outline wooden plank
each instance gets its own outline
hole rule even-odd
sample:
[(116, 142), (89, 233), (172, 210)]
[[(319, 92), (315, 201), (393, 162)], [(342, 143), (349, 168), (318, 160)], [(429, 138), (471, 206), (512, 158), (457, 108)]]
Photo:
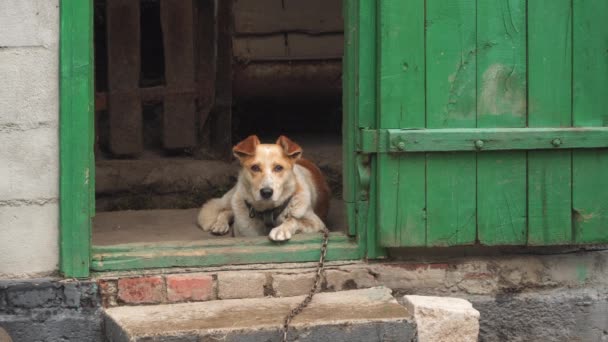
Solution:
[[(608, 11), (608, 2), (604, 0), (590, 0), (586, 1), (573, 1), (573, 126), (608, 126), (608, 98), (606, 94), (608, 87), (608, 24), (605, 19), (605, 15)], [(574, 242), (579, 243), (603, 243), (608, 242), (608, 168), (608, 149), (603, 149), (573, 152), (573, 203)]]
[[(427, 128), (450, 128), (475, 127), (476, 117), (476, 1), (472, 0), (454, 1), (426, 0), (426, 85), (427, 93), (426, 124)], [(444, 246), (470, 244), (474, 243), (476, 238), (476, 157), (474, 153), (433, 153), (426, 156), (427, 226), (427, 246)]]
[(335, 101), (341, 94), (341, 86), (342, 64), (339, 60), (333, 61), (265, 62), (238, 64), (233, 74), (234, 80), (233, 93), (242, 100), (250, 98), (277, 98), (277, 89), (281, 90), (280, 96), (284, 99), (293, 98), (310, 99), (314, 98), (318, 101), (329, 100)]
[(111, 153), (119, 155), (130, 155), (140, 153), (143, 149), (143, 135), (142, 106), (138, 92), (141, 68), (140, 43), (140, 1), (120, 0), (107, 0), (106, 6), (107, 20), (108, 85), (109, 93), (108, 109), (110, 130), (109, 135)]
[(286, 38), (284, 34), (275, 34), (264, 36), (233, 37), (233, 49), (235, 58), (246, 61), (307, 60), (342, 59), (344, 48), (344, 38), (343, 34), (312, 35), (296, 33), (289, 33)]
[[(399, 128), (424, 127), (424, 72), (425, 68), (424, 53), (424, 0), (406, 1), (383, 1), (379, 3), (380, 50), (379, 57), (379, 123), (379, 128)], [(424, 246), (426, 242), (425, 221), (425, 162), (424, 155), (378, 155), (378, 201), (377, 205), (379, 236), (379, 243), (385, 247), (416, 246)]]
[(342, 5), (342, 0), (309, 0), (305, 1), (297, 0), (237, 0), (235, 4), (234, 12), (235, 30), (236, 34), (267, 34), (281, 32), (297, 32), (316, 33), (343, 32)]
[[(352, 1), (346, 1), (344, 10), (345, 16), (345, 52), (343, 64), (342, 90), (343, 88), (342, 104), (343, 108), (342, 125), (343, 144), (342, 145), (343, 164), (342, 171), (342, 183), (343, 187), (342, 194), (342, 198), (345, 204), (348, 232), (350, 236), (364, 235), (365, 230), (359, 221), (357, 209), (357, 196), (360, 185), (358, 178), (357, 171), (358, 156), (356, 150), (357, 112), (357, 94), (356, 90), (357, 68), (357, 51), (358, 45), (357, 28), (360, 24), (358, 18), (359, 7), (357, 2)], [(364, 249), (361, 254), (365, 255)]]
[[(211, 266), (231, 264), (245, 264), (275, 262), (279, 260), (283, 262), (303, 262), (318, 261), (322, 236), (316, 234), (312, 236), (295, 236), (293, 240), (286, 244), (272, 242), (266, 237), (243, 239), (224, 239), (228, 243), (206, 244), (192, 243), (188, 242), (165, 244), (138, 244), (104, 247), (95, 247), (91, 268), (95, 271), (111, 271), (149, 268), (172, 267)], [(326, 260), (350, 260), (359, 259), (359, 251), (356, 243), (342, 234), (332, 234)]]
[(267, 36), (234, 37), (232, 41), (234, 57), (238, 60), (249, 62), (247, 61), (266, 60), (283, 60), (288, 59), (288, 51), (284, 34), (275, 34)]
[(94, 89), (93, 80), (93, 9), (92, 2), (67, 2), (60, 6), (60, 125), (60, 172), (60, 271), (67, 278), (85, 278), (89, 276), (91, 253), (91, 218), (94, 213), (94, 159), (92, 154), (94, 133), (93, 124), (94, 117), (93, 96)]
[[(377, 82), (378, 78), (377, 47), (377, 34), (378, 30), (377, 19), (378, 6), (372, 1), (348, 0), (345, 4), (349, 18), (356, 21), (357, 25), (354, 32), (356, 43), (355, 102), (356, 110), (355, 115), (356, 127), (374, 128), (377, 124)], [(382, 248), (378, 242), (378, 224), (376, 207), (378, 202), (377, 179), (369, 179), (369, 191), (364, 181), (365, 172), (360, 172), (360, 178), (361, 182), (356, 190), (357, 226), (358, 239), (361, 256), (370, 259), (384, 257), (388, 254), (386, 249)], [(378, 166), (378, 158), (368, 157), (359, 154), (358, 160), (361, 164), (354, 165), (359, 172), (359, 165), (366, 166), (370, 176), (377, 174)], [(356, 14), (349, 10), (351, 6), (356, 6)], [(352, 132), (357, 136), (359, 129)]]
[(208, 120), (205, 130), (208, 136), (208, 140), (203, 141), (203, 145), (219, 158), (229, 160), (232, 155), (231, 149), (232, 145), (231, 132), (232, 134), (232, 79), (233, 75), (232, 28), (232, 20), (233, 0), (218, 1), (217, 17), (218, 29), (217, 38), (217, 54), (215, 94), (216, 99)]
[[(194, 13), (192, 0), (160, 0), (160, 12), (165, 62), (165, 82), (167, 88), (185, 88), (194, 87), (196, 74), (195, 70), (194, 35)], [(165, 97), (163, 103), (163, 146), (167, 149), (174, 149), (191, 147), (197, 145), (197, 134), (195, 97), (187, 94), (174, 94), (170, 92)]]
[(198, 58), (197, 77), (196, 76), (199, 91), (198, 102), (199, 111), (198, 120), (198, 130), (201, 131), (205, 124), (215, 100), (216, 51), (216, 31), (215, 0), (199, 0), (194, 2), (196, 15), (195, 18), (195, 34), (197, 43), (196, 50)]
[[(477, 3), (477, 127), (484, 128), (507, 127), (526, 127), (526, 15), (525, 0), (484, 0)], [(524, 244), (526, 239), (526, 153), (522, 151), (515, 152), (500, 152), (489, 154), (478, 154), (477, 159), (477, 231), (479, 243), (486, 245), (505, 245)]]
[(287, 36), (288, 56), (292, 59), (341, 59), (344, 52), (344, 37), (342, 33), (335, 34), (317, 35), (313, 35), (297, 33), (289, 33)]
[[(148, 104), (157, 104), (162, 102), (167, 95), (177, 95), (194, 97), (198, 95), (200, 90), (195, 87), (181, 88), (168, 88), (164, 86), (155, 86), (153, 87), (139, 88), (138, 91), (141, 102), (145, 105)], [(108, 93), (104, 92), (97, 92), (95, 95), (95, 110), (99, 111), (107, 109), (107, 103)]]
[(601, 148), (608, 147), (608, 127), (571, 127), (569, 128), (486, 128), (422, 129), (405, 130), (395, 129), (362, 130), (361, 151), (383, 153), (414, 152), (478, 151), (483, 152), (510, 150), (570, 149), (583, 148)]
[(234, 0), (234, 29), (236, 34), (272, 33), (282, 32), (284, 17), (283, 0)]
[[(572, 90), (572, 12), (570, 0), (536, 0), (528, 3), (528, 76), (529, 88), (528, 123), (529, 127), (570, 127), (572, 120), (571, 112)], [(529, 151), (528, 156), (528, 233), (527, 244), (534, 245), (566, 244), (572, 241), (571, 194), (571, 151)], [(569, 138), (561, 138), (565, 142), (570, 142)], [(608, 144), (608, 134), (605, 139)]]
[[(174, 241), (154, 242), (128, 243), (109, 245), (95, 245), (92, 250), (94, 254), (101, 256), (111, 255), (117, 253), (131, 253), (136, 254), (146, 252), (195, 251), (224, 248), (234, 246), (239, 246), (244, 248), (257, 247), (268, 247), (277, 246), (277, 243), (264, 237), (235, 237), (233, 238), (203, 239), (186, 241), (180, 240)], [(290, 245), (299, 245), (316, 244), (322, 242), (322, 235), (318, 234), (297, 234), (289, 242)], [(337, 243), (346, 243), (352, 240), (342, 233), (332, 232), (330, 235), (330, 241)]]

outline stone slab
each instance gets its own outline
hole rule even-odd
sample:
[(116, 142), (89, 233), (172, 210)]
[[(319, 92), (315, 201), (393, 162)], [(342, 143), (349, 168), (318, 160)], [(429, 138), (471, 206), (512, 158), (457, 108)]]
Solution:
[(479, 330), (479, 313), (467, 300), (458, 298), (406, 295), (403, 299), (408, 310), (413, 313), (417, 327), (418, 335), (418, 342), (474, 342), (478, 340)]
[[(106, 310), (106, 332), (108, 340), (112, 342), (135, 341), (205, 341), (220, 337), (222, 341), (281, 341), (280, 329), (284, 316), (304, 298), (300, 297), (243, 299), (165, 305), (111, 308)], [(382, 287), (369, 289), (317, 294), (308, 308), (295, 318), (290, 333), (290, 340), (294, 340), (297, 334), (298, 341), (374, 341), (380, 336), (383, 341), (410, 341), (416, 333), (409, 312), (393, 298), (389, 289)]]

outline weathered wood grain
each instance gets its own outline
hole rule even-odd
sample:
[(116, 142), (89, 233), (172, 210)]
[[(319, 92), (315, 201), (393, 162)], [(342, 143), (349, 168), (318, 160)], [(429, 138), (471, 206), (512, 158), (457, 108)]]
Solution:
[[(528, 127), (571, 127), (572, 97), (572, 12), (570, 0), (538, 0), (528, 2), (528, 74), (529, 82), (528, 109)], [(571, 194), (571, 151), (528, 151), (528, 233), (527, 244), (534, 245), (566, 244), (572, 242)], [(559, 137), (562, 142), (571, 142), (571, 138)], [(589, 137), (592, 133), (580, 135)], [(608, 134), (605, 141), (608, 143)]]
[(121, 0), (107, 0), (107, 23), (108, 82), (108, 105), (110, 130), (109, 135), (111, 153), (119, 155), (131, 155), (139, 153), (143, 150), (143, 135), (142, 106), (138, 91), (140, 80), (141, 66), (140, 43), (141, 36), (140, 29), (140, 6), (139, 1)]
[[(195, 13), (195, 24), (198, 30), (195, 30), (197, 66), (196, 70), (196, 82), (198, 86), (198, 131), (200, 132), (206, 123), (215, 100), (215, 82), (217, 55), (216, 37), (217, 25), (215, 14), (215, 0), (198, 0), (194, 2)], [(201, 136), (198, 137), (200, 142)]]
[(362, 152), (375, 153), (431, 152), (464, 151), (476, 151), (482, 153), (487, 152), (509, 150), (559, 150), (588, 148), (603, 148), (608, 147), (608, 127), (566, 127), (564, 128), (457, 128), (435, 129), (393, 129), (363, 130), (360, 148)]
[[(423, 128), (425, 123), (424, 79), (425, 75), (424, 44), (424, 0), (413, 1), (383, 1), (379, 3), (380, 22), (379, 85), (379, 128)], [(378, 203), (377, 208), (380, 243), (386, 247), (413, 246), (424, 246), (426, 242), (425, 208), (426, 204), (425, 185), (425, 155), (379, 155), (378, 160)]]
[(316, 33), (343, 32), (342, 5), (342, 0), (237, 0), (234, 9), (235, 33), (240, 34), (268, 34), (280, 32), (297, 32)]
[[(453, 128), (476, 127), (476, 1), (470, 0), (456, 1), (426, 0), (426, 103), (426, 128)], [(427, 246), (443, 246), (471, 244), (476, 241), (476, 155), (472, 153), (429, 153), (426, 158), (427, 226)]]
[[(196, 74), (195, 70), (194, 29), (193, 0), (160, 0), (160, 12), (165, 61), (165, 80), (167, 88), (185, 88), (194, 87)], [(189, 94), (174, 94), (169, 91), (165, 96), (163, 103), (163, 125), (162, 134), (163, 146), (167, 149), (175, 149), (195, 146), (197, 142), (197, 133), (195, 97)]]
[[(524, 0), (485, 0), (477, 2), (477, 127), (482, 128), (509, 127), (526, 127), (526, 12)], [(505, 245), (524, 244), (526, 236), (526, 154), (523, 150), (477, 155), (477, 231), (479, 243), (486, 245)]]
[[(593, 126), (604, 127), (608, 126), (608, 23), (605, 18), (608, 11), (608, 2), (604, 0), (587, 0), (585, 1), (574, 1), (573, 6), (573, 122), (574, 126)], [(608, 241), (608, 149), (596, 149), (598, 150), (577, 151), (573, 152), (573, 187), (572, 202), (574, 239), (575, 243), (604, 243)]]

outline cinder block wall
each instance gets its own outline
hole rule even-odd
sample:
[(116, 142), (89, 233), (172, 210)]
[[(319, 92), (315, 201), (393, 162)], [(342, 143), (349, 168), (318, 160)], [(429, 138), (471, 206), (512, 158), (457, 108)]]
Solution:
[(0, 8), (0, 278), (49, 273), (58, 269), (58, 185), (59, 163), (58, 137), (59, 101), (58, 85), (59, 55), (59, 0), (1, 0)]

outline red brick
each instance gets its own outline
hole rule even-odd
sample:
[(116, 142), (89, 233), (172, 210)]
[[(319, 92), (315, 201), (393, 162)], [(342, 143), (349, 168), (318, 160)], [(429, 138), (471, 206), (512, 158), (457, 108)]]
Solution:
[(195, 274), (183, 274), (181, 275), (170, 275), (166, 277), (167, 287), (167, 298), (170, 302), (193, 301), (201, 301), (213, 299), (215, 295), (213, 278), (209, 275)]
[(129, 304), (146, 304), (159, 303), (162, 301), (163, 293), (163, 278), (156, 276), (154, 277), (124, 278), (118, 280), (118, 298), (122, 301)]
[(112, 307), (117, 305), (116, 299), (117, 293), (117, 280), (105, 280), (103, 279), (98, 281), (98, 285), (100, 289), (100, 293), (103, 307), (107, 308), (108, 307)]

